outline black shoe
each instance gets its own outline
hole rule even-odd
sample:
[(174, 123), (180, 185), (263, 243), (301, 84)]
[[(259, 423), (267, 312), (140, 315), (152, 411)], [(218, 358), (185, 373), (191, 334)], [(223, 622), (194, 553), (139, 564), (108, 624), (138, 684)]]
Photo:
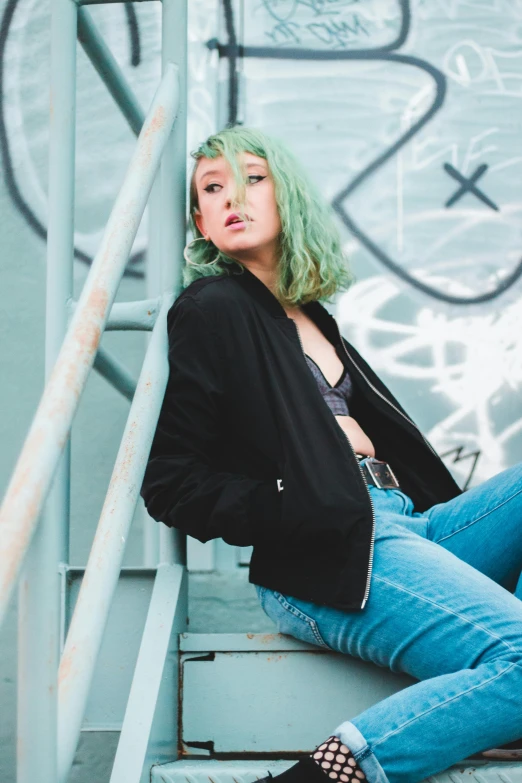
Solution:
[(274, 783), (275, 780), (278, 783), (328, 783), (328, 778), (326, 774), (316, 762), (311, 757), (304, 757), (283, 772), (275, 776), (268, 772), (268, 775), (255, 782), (258, 783)]

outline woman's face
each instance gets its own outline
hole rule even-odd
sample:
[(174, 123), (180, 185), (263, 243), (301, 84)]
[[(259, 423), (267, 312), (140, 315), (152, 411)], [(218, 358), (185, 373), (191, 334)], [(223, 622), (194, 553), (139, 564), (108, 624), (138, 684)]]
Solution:
[(277, 265), (281, 224), (276, 202), (274, 184), (266, 159), (244, 151), (243, 159), (247, 168), (246, 201), (245, 211), (248, 218), (245, 222), (226, 224), (237, 208), (235, 197), (235, 180), (226, 160), (222, 156), (214, 159), (203, 158), (199, 160), (195, 175), (195, 182), (198, 198), (199, 210), (195, 214), (195, 221), (201, 233), (212, 241), (217, 248), (230, 257), (240, 261), (255, 261), (265, 266), (271, 267)]

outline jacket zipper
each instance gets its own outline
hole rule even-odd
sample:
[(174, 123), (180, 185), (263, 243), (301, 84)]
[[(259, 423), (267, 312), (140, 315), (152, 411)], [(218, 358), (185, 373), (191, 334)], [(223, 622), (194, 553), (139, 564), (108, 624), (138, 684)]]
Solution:
[(356, 363), (354, 359), (349, 355), (344, 343), (337, 321), (333, 318), (339, 335), (340, 343), (348, 359), (357, 369), (369, 385), (379, 397), (380, 397), (410, 424), (411, 424), (420, 435), (433, 454), (439, 459), (441, 459), (437, 453), (414, 422), (385, 397), (370, 381), (362, 370)]
[[(366, 581), (364, 597), (360, 609), (364, 609), (368, 599), (370, 588), (371, 578), (373, 563), (375, 536), (375, 515), (373, 502), (369, 490), (367, 482), (360, 464), (353, 446), (347, 434), (336, 420), (336, 423), (344, 434), (352, 452), (356, 463), (358, 467), (366, 489), (371, 508), (372, 526), (367, 577)], [(294, 321), (296, 331), (304, 360), (308, 368), (306, 361), (306, 357), (303, 345), (301, 339), (299, 329), (296, 322)], [(332, 415), (334, 415), (329, 406), (324, 403)]]

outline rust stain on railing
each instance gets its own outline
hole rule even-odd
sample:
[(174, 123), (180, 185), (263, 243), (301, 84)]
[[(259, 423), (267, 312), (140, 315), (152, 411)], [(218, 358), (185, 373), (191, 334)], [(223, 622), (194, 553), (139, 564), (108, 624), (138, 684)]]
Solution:
[(76, 646), (74, 646), (66, 653), (62, 657), (59, 668), (58, 675), (58, 686), (61, 687), (69, 677), (71, 673), (73, 661), (73, 657), (76, 650)]
[[(8, 562), (8, 567), (5, 573), (4, 578), (0, 586), (0, 597), (5, 596), (9, 591), (10, 587), (16, 576), (19, 563), (27, 547), (30, 536), (30, 531), (29, 526), (32, 519), (37, 512), (39, 507), (44, 489), (42, 481), (37, 481), (30, 496), (24, 506), (23, 515), (20, 520), (20, 535), (12, 537), (4, 551), (4, 557)], [(21, 491), (24, 487), (24, 481), (29, 479), (31, 465), (28, 465), (21, 474), (16, 486), (17, 493)]]
[(143, 138), (143, 144), (140, 156), (140, 165), (146, 167), (151, 163), (152, 151), (153, 137), (164, 128), (166, 121), (166, 115), (165, 108), (160, 104), (152, 116), (149, 125), (144, 129)]

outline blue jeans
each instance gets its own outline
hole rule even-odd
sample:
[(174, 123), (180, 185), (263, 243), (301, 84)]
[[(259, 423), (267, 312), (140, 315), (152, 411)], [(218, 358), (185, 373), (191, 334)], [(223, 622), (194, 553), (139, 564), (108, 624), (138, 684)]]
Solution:
[(277, 623), (279, 631), (318, 646), (357, 657), (410, 675), (420, 681), (385, 699), (331, 731), (350, 748), (370, 783), (417, 783), (476, 752), (510, 742), (522, 736), (522, 486), (522, 462), (457, 497), (421, 513), (414, 511), (412, 499), (397, 489), (369, 488), (375, 508), (375, 539), (374, 560), (368, 604), (362, 612), (343, 611), (255, 586), (263, 609)]

